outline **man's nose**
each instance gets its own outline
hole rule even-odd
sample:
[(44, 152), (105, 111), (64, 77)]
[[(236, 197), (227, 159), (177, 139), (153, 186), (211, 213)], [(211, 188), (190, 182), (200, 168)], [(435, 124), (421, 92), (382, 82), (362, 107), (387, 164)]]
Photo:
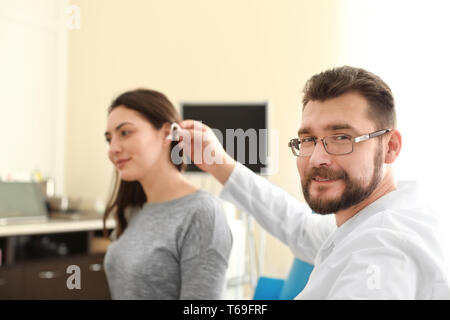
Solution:
[(311, 165), (311, 166), (316, 167), (323, 166), (327, 166), (331, 164), (331, 155), (327, 153), (327, 152), (322, 141), (318, 140), (310, 157), (309, 161)]

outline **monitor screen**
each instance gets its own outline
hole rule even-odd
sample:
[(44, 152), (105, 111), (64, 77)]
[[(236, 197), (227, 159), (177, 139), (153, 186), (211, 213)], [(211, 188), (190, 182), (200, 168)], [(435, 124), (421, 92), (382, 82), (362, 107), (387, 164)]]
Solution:
[[(213, 129), (217, 129), (223, 136), (219, 138), (228, 154), (254, 172), (259, 173), (267, 166), (267, 103), (243, 104), (202, 104), (186, 103), (182, 105), (182, 115), (183, 119), (191, 119), (201, 121)], [(202, 172), (193, 164), (188, 164), (186, 171), (191, 172)]]
[(19, 220), (29, 218), (42, 218), (47, 217), (47, 209), (45, 203), (45, 197), (37, 184), (33, 182), (8, 182), (0, 181), (0, 220), (6, 221), (7, 219), (14, 220)]

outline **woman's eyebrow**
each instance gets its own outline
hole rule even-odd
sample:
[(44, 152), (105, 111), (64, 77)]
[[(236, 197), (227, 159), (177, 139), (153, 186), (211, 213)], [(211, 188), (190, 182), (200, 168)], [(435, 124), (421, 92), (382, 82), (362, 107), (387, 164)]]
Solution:
[[(133, 123), (129, 122), (124, 122), (120, 124), (115, 128), (115, 131), (117, 131), (123, 126), (127, 124), (129, 124), (133, 125)], [(103, 134), (106, 136), (110, 134), (109, 131), (107, 131)]]

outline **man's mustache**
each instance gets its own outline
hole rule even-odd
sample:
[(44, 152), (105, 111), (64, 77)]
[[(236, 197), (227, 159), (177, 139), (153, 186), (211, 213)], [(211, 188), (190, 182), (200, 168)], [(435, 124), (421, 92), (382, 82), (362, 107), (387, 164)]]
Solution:
[(315, 167), (311, 169), (310, 169), (307, 174), (306, 176), (306, 180), (309, 181), (313, 179), (317, 176), (319, 176), (324, 179), (336, 180), (339, 179), (346, 179), (347, 177), (347, 173), (346, 175), (345, 171), (339, 170), (341, 171), (335, 171), (325, 167)]

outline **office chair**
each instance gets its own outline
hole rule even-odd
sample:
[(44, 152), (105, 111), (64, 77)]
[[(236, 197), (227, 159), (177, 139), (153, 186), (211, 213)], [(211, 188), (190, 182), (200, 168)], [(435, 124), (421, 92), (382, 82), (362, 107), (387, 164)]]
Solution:
[(313, 265), (307, 263), (296, 258), (295, 258), (289, 273), (287, 279), (283, 279), (267, 277), (260, 277), (256, 286), (253, 298), (255, 300), (292, 300), (303, 290), (308, 280), (313, 268)]

